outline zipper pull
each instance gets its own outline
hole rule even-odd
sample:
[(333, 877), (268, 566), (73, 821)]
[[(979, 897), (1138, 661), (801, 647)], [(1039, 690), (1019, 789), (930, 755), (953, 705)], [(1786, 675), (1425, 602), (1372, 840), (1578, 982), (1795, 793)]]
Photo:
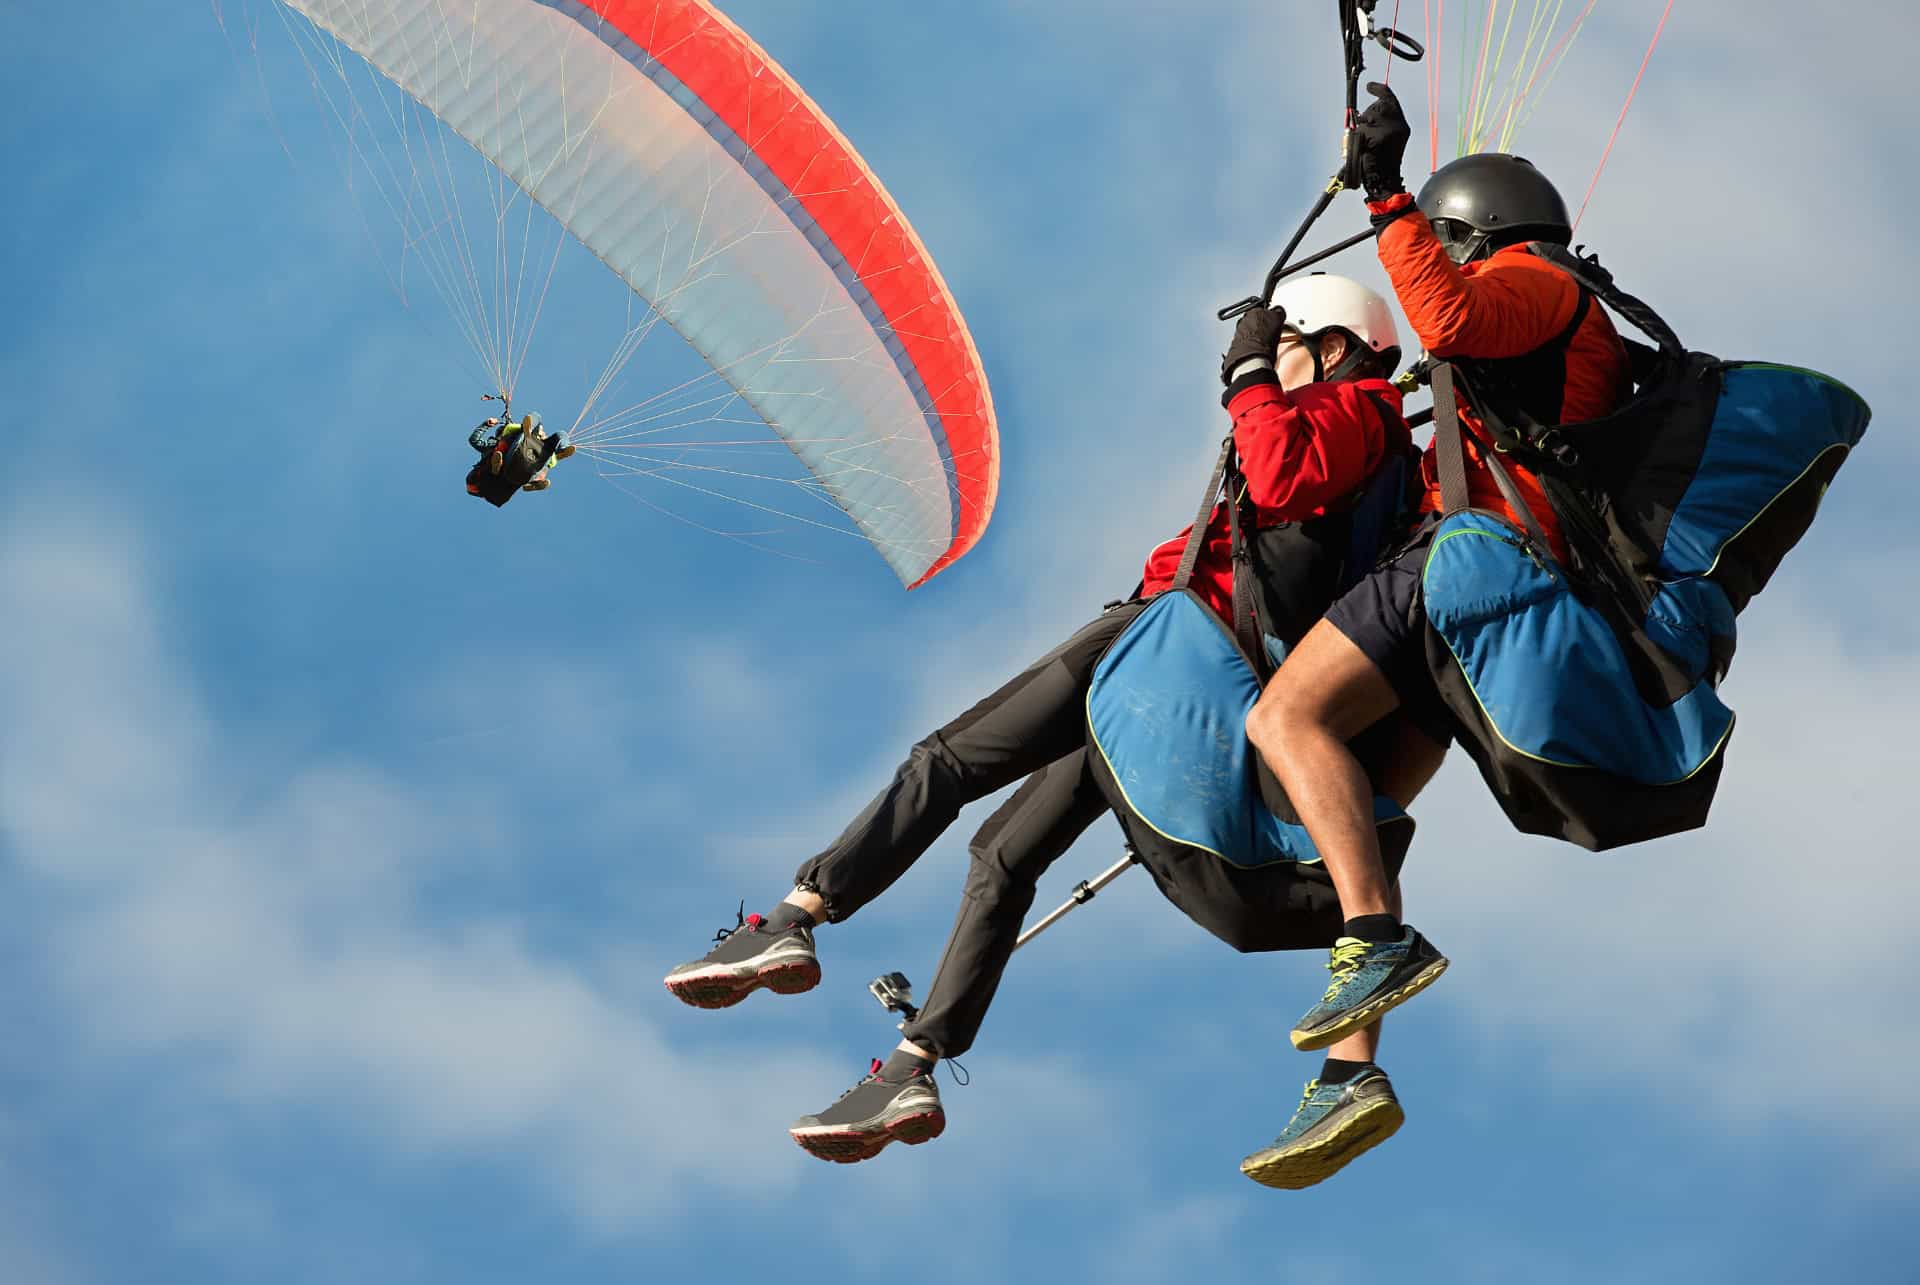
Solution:
[(1543, 556), (1543, 552), (1530, 533), (1523, 533), (1520, 537), (1519, 546), (1538, 569), (1550, 579), (1557, 579), (1554, 561), (1550, 556)]

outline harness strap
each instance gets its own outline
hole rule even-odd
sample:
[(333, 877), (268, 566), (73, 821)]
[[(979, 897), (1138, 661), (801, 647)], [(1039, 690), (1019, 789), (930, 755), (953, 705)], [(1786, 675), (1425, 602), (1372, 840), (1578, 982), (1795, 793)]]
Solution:
[(1235, 439), (1230, 433), (1223, 441), (1221, 452), (1214, 468), (1198, 513), (1191, 527), (1182, 556), (1169, 590), (1176, 592), (1186, 588), (1194, 571), (1214, 509), (1235, 454)]
[(1232, 554), (1232, 604), (1233, 620), (1229, 622), (1234, 636), (1264, 679), (1270, 668), (1261, 639), (1253, 598), (1254, 569), (1252, 551), (1243, 529), (1241, 509), (1246, 500), (1248, 487), (1236, 466), (1229, 472), (1227, 501)]
[[(1463, 437), (1470, 433), (1459, 416), (1454, 384), (1455, 372), (1450, 363), (1436, 365), (1432, 373), (1435, 416), (1436, 449), (1444, 516), (1472, 507), (1466, 477)], [(1497, 451), (1475, 437), (1475, 441), (1504, 498), (1543, 553), (1551, 557), (1551, 547), (1537, 519), (1520, 494), (1506, 468), (1497, 457)], [(1478, 407), (1491, 432), (1498, 436), (1505, 428), (1488, 409)]]
[(1549, 243), (1535, 242), (1529, 247), (1535, 255), (1546, 260), (1565, 272), (1588, 292), (1599, 297), (1601, 301), (1650, 338), (1668, 357), (1679, 358), (1685, 355), (1685, 348), (1670, 325), (1645, 302), (1619, 288), (1611, 272), (1599, 264), (1596, 258), (1584, 258), (1561, 246)]
[(1550, 344), (1552, 348), (1563, 349), (1570, 346), (1581, 325), (1585, 320), (1590, 310), (1592, 302), (1592, 293), (1582, 286), (1575, 310), (1569, 322)]
[[(1553, 337), (1534, 349), (1513, 357), (1489, 359), (1456, 359), (1455, 364), (1463, 378), (1470, 374), (1478, 383), (1478, 394), (1473, 399), (1476, 410), (1483, 410), (1482, 419), (1498, 446), (1509, 451), (1531, 444), (1532, 436), (1563, 420), (1567, 356), (1575, 337), (1591, 311), (1593, 295), (1576, 280), (1577, 300), (1569, 321)], [(1506, 420), (1492, 413), (1485, 403), (1497, 399), (1507, 410)]]
[(1430, 370), (1435, 430), (1435, 449), (1444, 516), (1470, 508), (1470, 495), (1465, 473), (1464, 453), (1454, 385), (1454, 367), (1442, 362)]

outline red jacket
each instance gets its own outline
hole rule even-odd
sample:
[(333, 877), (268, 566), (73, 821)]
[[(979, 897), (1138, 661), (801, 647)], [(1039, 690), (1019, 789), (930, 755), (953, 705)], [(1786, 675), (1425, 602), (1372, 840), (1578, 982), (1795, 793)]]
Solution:
[[(1228, 404), (1237, 449), (1259, 528), (1321, 516), (1354, 498), (1390, 454), (1408, 450), (1411, 435), (1400, 413), (1402, 399), (1399, 390), (1383, 379), (1312, 383), (1287, 394), (1276, 382), (1255, 384), (1238, 392)], [(1213, 509), (1190, 586), (1225, 620), (1233, 619), (1233, 590), (1229, 518), (1224, 502)], [(1189, 528), (1157, 547), (1144, 564), (1142, 595), (1148, 597), (1169, 588), (1187, 543)]]
[[(1519, 245), (1502, 249), (1488, 259), (1461, 266), (1453, 264), (1424, 214), (1415, 209), (1384, 226), (1377, 249), (1409, 324), (1428, 353), (1436, 357), (1506, 358), (1524, 355), (1553, 341), (1572, 322), (1581, 289), (1563, 272)], [(1568, 423), (1598, 418), (1616, 410), (1630, 391), (1630, 373), (1624, 346), (1603, 308), (1592, 306), (1568, 345), (1561, 420)], [(1521, 495), (1561, 560), (1567, 553), (1553, 513), (1535, 475), (1510, 460), (1503, 460)], [(1472, 440), (1466, 442), (1467, 481), (1472, 505), (1501, 513), (1519, 522)], [(1421, 462), (1426, 491), (1422, 511), (1442, 512), (1435, 453), (1430, 446)], [(1409, 207), (1415, 198), (1402, 192), (1368, 207), (1378, 216)], [(1479, 419), (1463, 404), (1461, 417), (1478, 429)]]

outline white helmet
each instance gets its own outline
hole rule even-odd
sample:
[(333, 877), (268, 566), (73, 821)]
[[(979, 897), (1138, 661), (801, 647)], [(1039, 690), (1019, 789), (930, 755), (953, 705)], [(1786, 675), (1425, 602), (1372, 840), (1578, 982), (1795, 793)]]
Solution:
[(1311, 338), (1329, 329), (1339, 329), (1381, 357), (1390, 370), (1399, 364), (1399, 345), (1395, 322), (1387, 301), (1378, 293), (1351, 278), (1325, 273), (1314, 273), (1285, 282), (1275, 292), (1270, 304), (1285, 311), (1288, 326)]

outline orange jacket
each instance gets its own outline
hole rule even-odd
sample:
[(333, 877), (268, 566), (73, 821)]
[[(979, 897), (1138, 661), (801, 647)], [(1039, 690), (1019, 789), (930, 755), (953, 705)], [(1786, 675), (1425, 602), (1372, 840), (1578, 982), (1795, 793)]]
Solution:
[[(1578, 306), (1580, 288), (1563, 272), (1519, 245), (1502, 249), (1488, 259), (1461, 266), (1453, 264), (1424, 214), (1415, 209), (1385, 224), (1378, 238), (1378, 252), (1407, 320), (1424, 348), (1433, 357), (1494, 359), (1521, 356), (1552, 342), (1570, 324)], [(1615, 410), (1630, 392), (1630, 371), (1624, 347), (1604, 308), (1592, 306), (1568, 345), (1561, 420), (1568, 423), (1597, 418)], [(1502, 459), (1523, 498), (1562, 561), (1568, 556), (1553, 513), (1536, 475), (1509, 459)], [(1471, 505), (1521, 520), (1506, 502), (1472, 438), (1464, 443)], [(1435, 454), (1431, 445), (1422, 459), (1423, 512), (1442, 512)], [(1400, 193), (1368, 206), (1377, 217), (1411, 206), (1414, 197)], [(1462, 418), (1478, 430), (1480, 420), (1463, 402)]]

